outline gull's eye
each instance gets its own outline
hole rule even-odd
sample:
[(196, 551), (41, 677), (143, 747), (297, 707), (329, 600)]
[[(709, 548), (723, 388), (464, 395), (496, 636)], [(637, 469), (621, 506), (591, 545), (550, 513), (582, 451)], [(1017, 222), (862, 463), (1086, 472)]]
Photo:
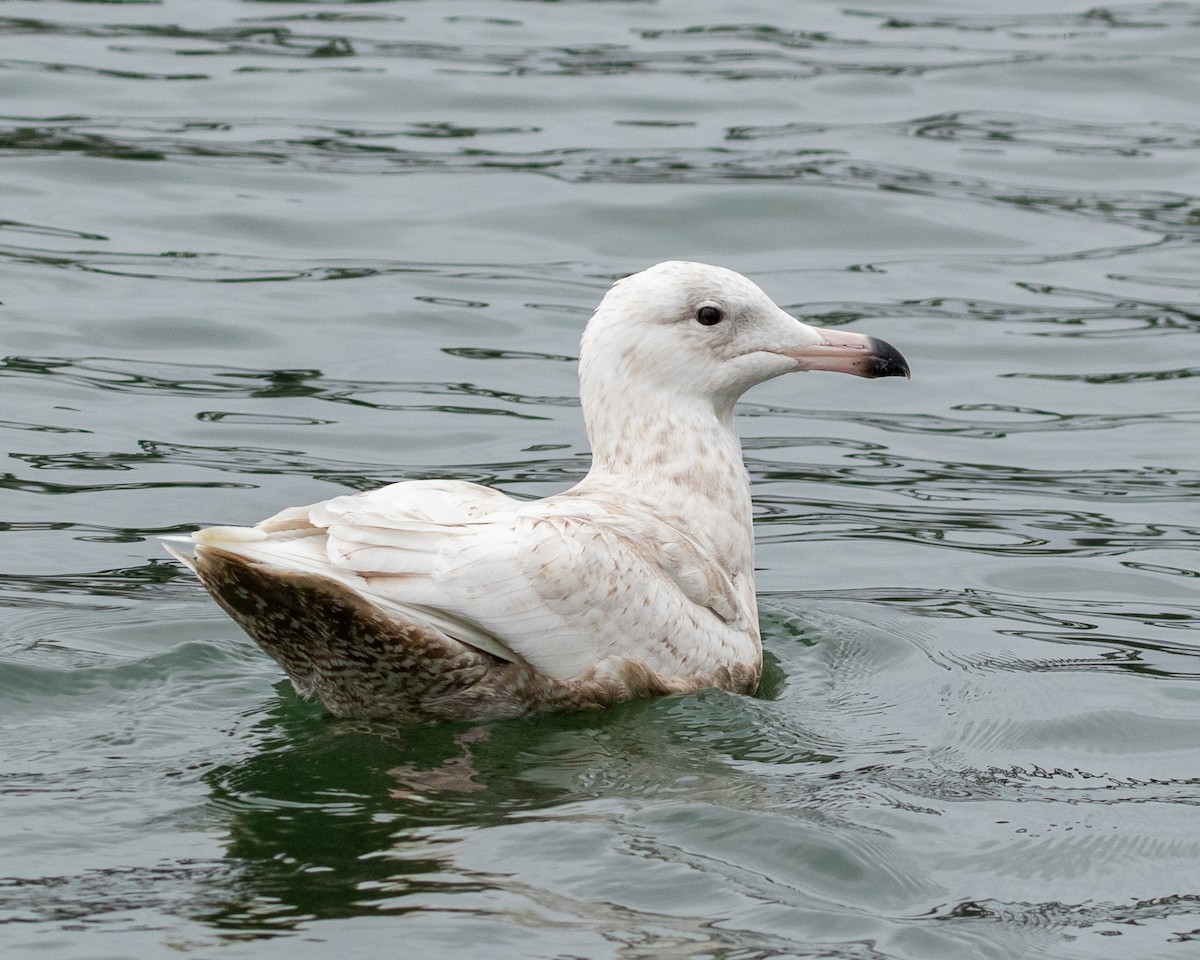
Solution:
[(724, 318), (724, 312), (718, 307), (711, 305), (703, 305), (696, 310), (696, 319), (701, 325), (711, 326), (720, 323)]

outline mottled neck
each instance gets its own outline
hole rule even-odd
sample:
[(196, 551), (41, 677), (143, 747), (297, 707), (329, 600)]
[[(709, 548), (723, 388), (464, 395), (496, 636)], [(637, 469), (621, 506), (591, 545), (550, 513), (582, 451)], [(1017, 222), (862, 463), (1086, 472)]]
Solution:
[(728, 573), (753, 577), (753, 526), (749, 483), (731, 410), (715, 410), (711, 402), (698, 399), (681, 404), (679, 396), (659, 397), (647, 393), (635, 406), (602, 390), (584, 407), (593, 454), (592, 468), (576, 489), (581, 492), (625, 499), (691, 536), (709, 554), (722, 559)]

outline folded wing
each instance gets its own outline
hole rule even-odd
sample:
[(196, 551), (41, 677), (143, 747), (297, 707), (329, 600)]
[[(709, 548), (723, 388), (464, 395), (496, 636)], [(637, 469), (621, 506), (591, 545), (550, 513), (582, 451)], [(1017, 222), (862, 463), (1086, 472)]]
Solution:
[(757, 655), (745, 599), (722, 569), (683, 534), (649, 516), (625, 511), (617, 515), (595, 505), (558, 497), (522, 505), (495, 493), (477, 502), (427, 490), (414, 491), (421, 506), (405, 503), (408, 485), (395, 485), (387, 496), (368, 494), (338, 498), (309, 509), (310, 522), (325, 531), (328, 561), (337, 572), (361, 580), (363, 593), (383, 607), (433, 625), (453, 638), (508, 659), (523, 661), (555, 679), (575, 679), (607, 657), (638, 659), (663, 676), (683, 676), (733, 662), (753, 662)]

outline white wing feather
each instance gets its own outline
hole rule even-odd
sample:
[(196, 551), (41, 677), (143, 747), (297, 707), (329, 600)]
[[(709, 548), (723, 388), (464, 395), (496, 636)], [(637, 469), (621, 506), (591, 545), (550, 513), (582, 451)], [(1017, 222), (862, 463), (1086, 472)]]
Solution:
[(458, 640), (507, 660), (522, 660), (558, 680), (578, 677), (608, 657), (639, 659), (664, 676), (683, 676), (731, 662), (751, 662), (756, 655), (748, 632), (747, 595), (684, 534), (647, 514), (627, 509), (617, 511), (600, 501), (560, 497), (525, 503), (479, 485), (454, 481), (412, 481), (283, 511), (253, 528), (209, 528), (194, 538), (271, 565), (325, 575), (343, 583), (395, 615), (428, 624)]
[(313, 511), (313, 517), (327, 523), (329, 559), (336, 568), (362, 578), (367, 595), (393, 608), (437, 612), (441, 630), (472, 644), (484, 635), (546, 674), (563, 680), (579, 676), (606, 657), (636, 657), (664, 676), (679, 676), (754, 657), (753, 650), (736, 655), (749, 642), (743, 601), (725, 573), (680, 532), (643, 514), (613, 514), (594, 504), (559, 497), (522, 505), (505, 500), (505, 509), (453, 523), (399, 519), (394, 500), (383, 517), (352, 496)]

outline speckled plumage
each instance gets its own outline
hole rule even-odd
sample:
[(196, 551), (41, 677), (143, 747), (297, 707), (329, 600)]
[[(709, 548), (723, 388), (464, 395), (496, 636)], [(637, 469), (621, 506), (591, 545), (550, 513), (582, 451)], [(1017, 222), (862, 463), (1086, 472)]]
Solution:
[(757, 686), (762, 660), (753, 579), (753, 537), (749, 486), (733, 421), (733, 404), (754, 383), (795, 370), (825, 369), (871, 376), (908, 375), (904, 360), (887, 344), (861, 335), (819, 331), (787, 316), (746, 278), (721, 268), (670, 261), (618, 282), (605, 297), (584, 334), (580, 365), (581, 399), (594, 456), (590, 473), (572, 489), (540, 501), (520, 502), (482, 486), (458, 481), (411, 481), (284, 511), (254, 527), (211, 527), (186, 538), (194, 554), (173, 549), (231, 616), (282, 666), (301, 694), (318, 696), (332, 713), (343, 716), (484, 719), (553, 710), (593, 708), (636, 697), (715, 687), (745, 693)]

